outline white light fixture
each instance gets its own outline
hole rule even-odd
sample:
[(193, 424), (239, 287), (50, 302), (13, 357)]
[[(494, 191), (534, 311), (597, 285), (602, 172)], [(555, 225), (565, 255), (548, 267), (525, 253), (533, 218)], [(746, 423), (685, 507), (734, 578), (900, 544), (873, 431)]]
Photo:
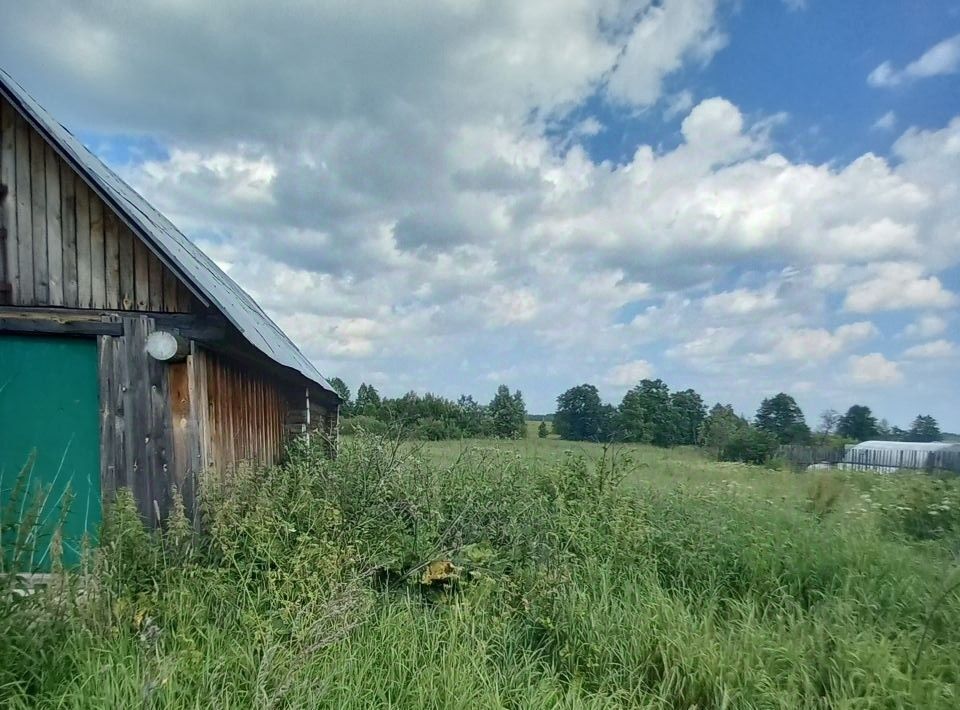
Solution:
[(146, 351), (154, 359), (165, 362), (176, 362), (184, 360), (190, 352), (189, 341), (175, 334), (165, 331), (155, 331), (147, 336)]

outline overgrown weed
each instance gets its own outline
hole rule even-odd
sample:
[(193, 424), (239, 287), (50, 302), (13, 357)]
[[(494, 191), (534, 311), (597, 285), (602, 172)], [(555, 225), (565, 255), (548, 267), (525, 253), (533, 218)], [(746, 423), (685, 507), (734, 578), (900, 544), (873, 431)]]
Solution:
[[(377, 707), (953, 707), (957, 705), (960, 595), (945, 573), (958, 532), (951, 516), (954, 483), (921, 479), (817, 478), (810, 480), (741, 467), (704, 466), (700, 480), (675, 473), (691, 467), (660, 452), (650, 461), (637, 462), (634, 449), (576, 450), (540, 459), (497, 444), (469, 445), (439, 465), (430, 451), (387, 437), (360, 436), (343, 441), (333, 461), (319, 444), (298, 446), (287, 465), (262, 471), (247, 467), (203, 485), (200, 535), (176, 501), (163, 534), (144, 531), (129, 493), (122, 492), (106, 514), (101, 546), (83, 571), (60, 575), (61, 590), (0, 597), (0, 704), (12, 707)], [(919, 519), (893, 507), (896, 501), (922, 511)], [(773, 486), (796, 486), (773, 500)], [(864, 493), (879, 503), (862, 507)]]

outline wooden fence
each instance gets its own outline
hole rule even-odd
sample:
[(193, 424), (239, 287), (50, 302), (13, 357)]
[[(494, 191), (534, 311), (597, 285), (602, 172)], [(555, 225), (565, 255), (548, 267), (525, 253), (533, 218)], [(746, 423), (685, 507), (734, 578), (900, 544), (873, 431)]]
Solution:
[(778, 448), (778, 456), (786, 460), (796, 469), (805, 469), (810, 466), (833, 467), (852, 470), (863, 470), (891, 472), (897, 470), (947, 471), (960, 474), (960, 450), (927, 451), (892, 449), (860, 449), (840, 447), (785, 445)]

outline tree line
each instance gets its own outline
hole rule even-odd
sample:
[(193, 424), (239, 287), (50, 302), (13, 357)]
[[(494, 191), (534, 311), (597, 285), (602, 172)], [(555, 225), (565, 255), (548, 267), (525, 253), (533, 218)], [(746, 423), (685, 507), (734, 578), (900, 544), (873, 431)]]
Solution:
[(396, 398), (382, 397), (373, 385), (362, 383), (353, 399), (345, 381), (335, 377), (329, 382), (342, 398), (341, 415), (344, 419), (341, 429), (345, 434), (359, 428), (373, 433), (400, 432), (409, 437), (426, 440), (439, 440), (469, 438), (493, 438), (516, 439), (525, 437), (527, 414), (521, 390), (512, 391), (505, 385), (500, 385), (489, 404), (478, 403), (472, 396), (463, 395), (456, 401), (431, 393), (421, 394), (410, 392)]
[(578, 440), (638, 442), (659, 446), (700, 445), (712, 450), (722, 459), (760, 463), (772, 457), (780, 445), (789, 444), (839, 445), (877, 439), (930, 442), (941, 441), (943, 437), (936, 420), (931, 415), (918, 415), (908, 431), (876, 420), (868, 406), (852, 405), (843, 416), (831, 409), (821, 415), (819, 429), (814, 433), (807, 424), (803, 413), (793, 396), (781, 392), (762, 401), (752, 421), (734, 411), (732, 405), (717, 403), (708, 412), (700, 395), (691, 389), (671, 393), (664, 381), (645, 379), (626, 393), (618, 407), (602, 402), (596, 387), (587, 383), (574, 387), (559, 396), (553, 422), (555, 432), (565, 439)]
[[(812, 430), (794, 397), (782, 392), (763, 400), (752, 419), (737, 413), (731, 405), (718, 403), (708, 410), (702, 396), (693, 389), (673, 391), (660, 379), (644, 379), (626, 392), (618, 406), (603, 401), (596, 386), (586, 383), (568, 389), (557, 398), (555, 413), (539, 417), (538, 437), (553, 434), (570, 441), (645, 443), (662, 447), (697, 445), (711, 450), (720, 459), (760, 463), (772, 457), (781, 444), (839, 445), (874, 439), (913, 441), (940, 441), (943, 437), (936, 420), (931, 415), (918, 415), (907, 430), (877, 419), (867, 405), (853, 404), (843, 415), (831, 409), (821, 413), (817, 430)], [(360, 428), (373, 432), (402, 431), (412, 438), (431, 440), (470, 438), (523, 438), (527, 433), (527, 411), (521, 391), (500, 384), (490, 403), (483, 404), (466, 394), (455, 401), (435, 394), (410, 392), (397, 398), (382, 397), (372, 384), (361, 384), (354, 398), (341, 378), (332, 378), (331, 384), (343, 400), (344, 433)]]
[(909, 429), (903, 429), (897, 426), (891, 426), (886, 419), (877, 420), (868, 407), (861, 405), (852, 405), (843, 416), (831, 408), (821, 413), (819, 433), (825, 435), (835, 435), (843, 439), (862, 441), (877, 439), (893, 441), (920, 442), (935, 442), (943, 440), (943, 434), (936, 419), (929, 415), (918, 415), (913, 421)]

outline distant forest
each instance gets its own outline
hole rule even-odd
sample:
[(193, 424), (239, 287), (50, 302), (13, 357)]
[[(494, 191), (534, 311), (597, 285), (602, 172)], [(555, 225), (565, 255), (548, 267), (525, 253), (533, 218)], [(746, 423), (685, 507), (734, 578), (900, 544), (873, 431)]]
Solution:
[(527, 420), (539, 421), (538, 434), (574, 441), (647, 443), (659, 447), (702, 446), (714, 452), (721, 459), (762, 462), (770, 459), (781, 444), (839, 445), (874, 439), (926, 442), (960, 439), (958, 435), (941, 433), (938, 422), (930, 415), (918, 414), (906, 430), (876, 417), (867, 405), (853, 404), (843, 414), (832, 409), (821, 412), (814, 427), (810, 425), (793, 396), (782, 392), (764, 399), (752, 417), (736, 412), (730, 404), (717, 403), (708, 409), (701, 395), (691, 389), (672, 391), (661, 379), (644, 379), (627, 391), (619, 405), (603, 402), (595, 385), (584, 383), (559, 394), (555, 413), (535, 415), (528, 414), (521, 391), (500, 384), (490, 402), (484, 404), (465, 394), (455, 401), (435, 394), (410, 392), (398, 398), (382, 397), (372, 384), (362, 383), (354, 396), (344, 381), (334, 377), (331, 383), (343, 399), (341, 432), (348, 434), (361, 430), (376, 434), (390, 433), (421, 440), (484, 438), (518, 439), (527, 436)]

